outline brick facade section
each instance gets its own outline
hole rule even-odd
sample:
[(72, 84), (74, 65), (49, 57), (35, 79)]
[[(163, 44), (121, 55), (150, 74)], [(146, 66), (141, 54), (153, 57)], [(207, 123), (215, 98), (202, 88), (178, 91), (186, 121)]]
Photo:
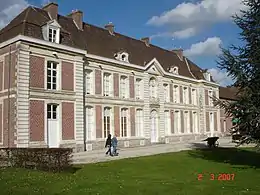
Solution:
[[(173, 135), (175, 130), (174, 127), (174, 110), (172, 110), (170, 111), (171, 125), (171, 132)], [(177, 122), (177, 121), (176, 120), (176, 122)]]
[(214, 112), (214, 131), (218, 131), (218, 123), (217, 116), (217, 112)]
[(45, 119), (44, 115), (45, 111), (44, 106), (44, 101), (40, 100), (30, 100), (30, 137), (30, 141), (44, 141), (44, 133), (45, 125), (44, 123)]
[(43, 90), (44, 86), (44, 79), (45, 63), (45, 59), (42, 57), (41, 57), (30, 55), (30, 87), (42, 88)]
[(136, 108), (132, 107), (130, 109), (130, 118), (131, 132), (131, 136), (135, 136), (136, 135), (135, 130), (135, 109)]
[(3, 89), (3, 77), (4, 77), (3, 73), (3, 69), (4, 63), (2, 62), (0, 62), (0, 91), (4, 90)]
[(183, 91), (182, 86), (179, 87), (180, 93), (180, 103), (183, 103)]
[(62, 61), (61, 66), (62, 64), (62, 69), (61, 67), (62, 72), (61, 76), (62, 86), (62, 90), (73, 91), (74, 91), (74, 67), (73, 63), (67, 62)]
[(171, 84), (169, 85), (170, 89), (170, 102), (173, 102), (173, 84)]
[(209, 132), (210, 130), (210, 126), (209, 122), (210, 124), (209, 117), (209, 112), (206, 112), (206, 118), (205, 116), (206, 120), (206, 132)]
[(95, 110), (96, 108), (96, 138), (102, 138), (102, 123), (103, 125), (102, 120), (102, 106), (98, 105), (97, 104)]
[(102, 91), (102, 79), (101, 70), (95, 70), (95, 94), (97, 95), (101, 95)]
[(2, 108), (2, 104), (0, 104), (0, 144), (3, 140), (3, 135), (2, 137), (3, 131), (3, 127), (2, 129), (3, 121)]
[[(15, 113), (15, 103), (16, 99), (15, 98), (11, 98), (8, 100), (9, 99), (4, 99), (3, 102), (3, 145), (6, 147), (10, 146), (11, 147), (16, 147), (16, 146), (14, 142), (16, 139), (17, 138), (13, 135), (16, 133), (15, 124), (16, 124)], [(9, 111), (10, 113), (10, 124), (8, 124), (9, 115)], [(8, 103), (10, 103), (10, 111), (8, 109)], [(9, 144), (11, 145), (8, 145), (8, 138), (9, 140)], [(10, 131), (9, 129), (10, 126)]]
[(194, 132), (193, 125), (193, 111), (190, 111), (190, 132), (193, 133)]
[(119, 96), (119, 74), (117, 73), (113, 73), (113, 77), (114, 83), (113, 81), (114, 85), (114, 89), (113, 87), (114, 91), (114, 96), (117, 97)]
[(209, 105), (209, 96), (208, 91), (209, 90), (205, 89), (205, 105)]
[[(15, 82), (16, 78), (15, 74), (16, 70), (17, 57), (17, 53), (15, 52), (13, 53), (11, 53), (11, 61), (10, 60), (10, 55), (6, 55), (5, 57), (4, 68), (4, 89), (8, 89), (9, 87), (9, 71), (10, 69), (10, 88), (14, 88), (15, 86)], [(9, 68), (9, 60), (11, 63), (11, 67)]]
[(120, 135), (120, 110), (118, 106), (114, 106), (114, 126), (115, 134), (118, 138)]
[(185, 132), (184, 125), (184, 111), (181, 111), (181, 132), (184, 133)]
[(129, 79), (129, 86), (130, 94), (130, 98), (135, 98), (135, 94), (134, 81), (134, 76), (130, 76)]
[(74, 103), (68, 102), (62, 102), (62, 140), (74, 140), (75, 135), (74, 124)]

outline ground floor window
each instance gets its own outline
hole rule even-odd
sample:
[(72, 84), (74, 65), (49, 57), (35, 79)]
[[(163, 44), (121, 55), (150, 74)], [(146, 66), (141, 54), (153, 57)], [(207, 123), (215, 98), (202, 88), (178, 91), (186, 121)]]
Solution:
[(121, 108), (121, 137), (127, 137), (127, 133), (128, 129), (127, 126), (128, 128), (128, 110), (127, 108), (123, 108), (122, 110)]
[(141, 109), (137, 109), (136, 112), (136, 136), (143, 136), (143, 110)]
[(107, 137), (111, 132), (111, 108), (107, 107), (105, 107), (104, 110), (104, 114), (103, 123), (104, 127), (103, 128), (103, 134), (104, 138), (108, 138)]

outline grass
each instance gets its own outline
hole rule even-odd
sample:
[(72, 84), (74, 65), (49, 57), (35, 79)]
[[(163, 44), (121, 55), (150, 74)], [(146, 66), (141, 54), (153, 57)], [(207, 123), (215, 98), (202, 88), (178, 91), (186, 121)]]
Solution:
[[(83, 165), (78, 167), (79, 169), (74, 173), (51, 173), (32, 170), (20, 169), (0, 169), (0, 195), (30, 195), (39, 194), (56, 195), (60, 194), (65, 195), (93, 195), (91, 194), (107, 195), (111, 194), (118, 195), (122, 194), (141, 195), (151, 195), (155, 194), (172, 195), (202, 195), (214, 195), (259, 194), (260, 188), (260, 154), (250, 150), (224, 149), (218, 149), (214, 150), (201, 150), (185, 151), (177, 153), (172, 153), (153, 156), (129, 159), (95, 164)], [(221, 174), (219, 173), (234, 174), (234, 180), (226, 181), (210, 180), (210, 174)], [(197, 178), (198, 174), (203, 174), (204, 176), (200, 182)]]

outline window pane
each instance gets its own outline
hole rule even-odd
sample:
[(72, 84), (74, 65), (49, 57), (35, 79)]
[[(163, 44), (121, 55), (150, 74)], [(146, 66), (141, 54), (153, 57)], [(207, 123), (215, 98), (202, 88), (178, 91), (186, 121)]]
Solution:
[(57, 69), (57, 64), (55, 63), (53, 63), (53, 69)]
[(53, 76), (56, 76), (57, 75), (57, 71), (53, 71)]
[(57, 110), (57, 105), (52, 105), (53, 107), (53, 111), (56, 112)]
[(56, 83), (56, 77), (53, 77), (53, 83), (57, 84)]
[(52, 87), (53, 90), (56, 90), (56, 84), (53, 84)]
[(53, 119), (56, 119), (57, 117), (57, 116), (56, 112), (53, 112)]
[(47, 68), (50, 69), (51, 69), (51, 62), (47, 62)]
[(51, 76), (51, 70), (49, 68), (47, 71), (47, 75), (50, 76)]
[(47, 89), (51, 89), (51, 83), (47, 83)]
[(49, 110), (47, 113), (47, 118), (50, 119), (51, 119), (51, 112)]

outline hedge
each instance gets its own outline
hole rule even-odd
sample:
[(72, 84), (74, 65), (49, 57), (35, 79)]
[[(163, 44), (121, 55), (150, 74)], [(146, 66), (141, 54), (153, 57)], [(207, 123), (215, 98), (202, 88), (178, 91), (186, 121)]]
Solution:
[(1, 148), (0, 151), (0, 166), (5, 167), (33, 168), (38, 170), (53, 171), (61, 171), (72, 167), (72, 148)]

